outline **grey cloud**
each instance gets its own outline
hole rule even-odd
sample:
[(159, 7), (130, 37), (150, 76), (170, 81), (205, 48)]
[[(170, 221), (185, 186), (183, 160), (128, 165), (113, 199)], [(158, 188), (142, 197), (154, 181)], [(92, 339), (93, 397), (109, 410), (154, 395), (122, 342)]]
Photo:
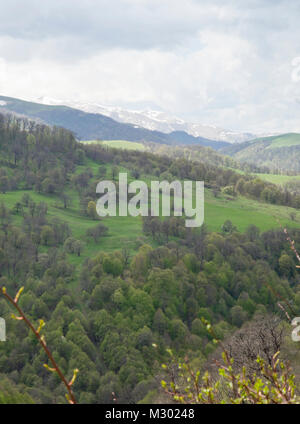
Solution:
[(125, 0), (114, 1), (108, 0), (79, 0), (45, 0), (41, 1), (31, 0), (24, 2), (13, 0), (4, 5), (1, 11), (0, 26), (0, 35), (9, 36), (15, 39), (42, 40), (49, 38), (72, 37), (93, 45), (97, 44), (99, 48), (112, 47), (138, 48), (165, 47), (180, 43), (187, 37), (194, 36), (201, 24), (201, 18), (207, 19), (207, 15), (193, 2), (188, 1), (186, 11), (182, 14), (177, 6), (183, 3), (176, 0), (159, 2), (155, 0), (150, 2)]
[[(50, 57), (79, 59), (105, 49), (117, 48), (143, 50), (150, 49), (174, 50), (180, 48), (188, 50), (202, 48), (197, 35), (204, 30), (223, 31), (254, 41), (260, 54), (272, 55), (274, 50), (274, 42), (287, 32), (293, 31), (299, 41), (298, 17), (300, 5), (296, 2), (281, 0), (274, 1), (266, 0), (243, 0), (242, 5), (240, 1), (176, 0), (29, 0), (11, 0), (1, 5), (0, 28), (0, 37), (5, 38), (12, 49), (29, 58), (35, 55), (35, 49), (39, 50), (39, 43), (48, 42), (44, 55), (48, 53)], [(10, 48), (2, 47), (3, 56), (9, 55)]]
[(0, 56), (6, 64), (7, 72), (3, 72), (0, 81), (7, 94), (36, 97), (45, 95), (69, 98), (79, 92), (81, 99), (118, 104), (156, 104), (160, 108), (179, 115), (218, 125), (255, 131), (255, 126), (271, 126), (276, 121), (285, 125), (296, 122), (299, 114), (299, 103), (294, 100), (300, 96), (300, 84), (291, 83), (292, 59), (300, 54), (300, 2), (296, 0), (78, 0), (10, 0), (1, 4), (0, 21)]

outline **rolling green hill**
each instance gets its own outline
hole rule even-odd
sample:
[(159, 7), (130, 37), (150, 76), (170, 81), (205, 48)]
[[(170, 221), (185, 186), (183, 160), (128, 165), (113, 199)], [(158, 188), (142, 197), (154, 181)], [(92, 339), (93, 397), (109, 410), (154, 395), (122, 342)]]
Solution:
[(272, 142), (268, 148), (271, 149), (284, 147), (299, 146), (300, 144), (300, 134), (295, 133), (292, 133), (288, 134), (284, 134), (277, 137), (272, 138)]
[[(68, 194), (71, 199), (71, 206), (65, 209), (58, 195), (52, 194), (37, 193), (33, 190), (16, 190), (0, 194), (0, 203), (2, 202), (12, 211), (15, 204), (21, 201), (24, 194), (28, 194), (35, 203), (45, 202), (48, 207), (48, 218), (58, 218), (67, 223), (72, 231), (72, 236), (84, 242), (84, 247), (80, 257), (69, 254), (69, 259), (72, 264), (79, 265), (86, 259), (96, 254), (100, 251), (113, 251), (126, 247), (133, 251), (137, 250), (139, 245), (138, 240), (143, 240), (152, 245), (152, 241), (143, 234), (141, 217), (105, 217), (101, 221), (108, 229), (108, 235), (102, 238), (98, 243), (87, 238), (86, 231), (98, 224), (95, 220), (83, 215), (80, 210), (78, 193), (70, 187)], [(256, 225), (262, 232), (278, 227), (278, 221), (284, 226), (299, 227), (300, 219), (300, 211), (282, 206), (268, 204), (241, 196), (235, 198), (222, 194), (215, 197), (210, 189), (205, 189), (205, 217), (204, 222), (208, 230), (220, 232), (222, 226), (226, 220), (230, 220), (237, 229), (242, 232), (250, 225)], [(78, 166), (75, 170), (75, 174), (81, 173), (88, 169), (96, 175), (100, 164), (88, 159), (85, 164)], [(151, 180), (156, 180), (156, 176), (143, 174), (140, 178), (149, 184)], [(106, 178), (112, 179), (112, 163), (105, 166), (107, 171)], [(129, 176), (128, 181), (133, 181), (130, 169), (121, 167), (119, 172), (127, 172)], [(13, 222), (17, 225), (21, 225), (22, 220), (19, 215), (13, 215)], [(99, 180), (95, 175), (92, 179), (96, 184)], [(290, 214), (293, 210), (295, 218), (291, 219)]]
[[(9, 118), (0, 114), (0, 283), (6, 288), (1, 292), (13, 296), (23, 285), (24, 291), (16, 300), (34, 327), (41, 331), (57, 362), (69, 379), (77, 368), (79, 373), (74, 386), (74, 394), (79, 403), (111, 403), (113, 391), (120, 403), (151, 403), (160, 398), (158, 376), (158, 367), (170, 360), (169, 349), (178, 357), (191, 357), (193, 365), (206, 367), (216, 348), (200, 318), (209, 319), (221, 340), (226, 339), (257, 315), (274, 313), (278, 308), (275, 292), (288, 299), (295, 307), (299, 305), (299, 283), (295, 256), (279, 224), (286, 226), (297, 250), (300, 246), (300, 198), (260, 179), (205, 161), (203, 151), (188, 151), (193, 156), (198, 155), (199, 161), (193, 161), (179, 149), (177, 157), (127, 149), (120, 139), (121, 149), (90, 143), (79, 143), (69, 131)], [(205, 227), (192, 229), (185, 227), (181, 217), (99, 217), (96, 212), (96, 185), (100, 180), (118, 181), (119, 172), (128, 172), (130, 182), (142, 179), (148, 186), (152, 180), (205, 180)], [(0, 315), (7, 321), (8, 343), (0, 344), (0, 375), (9, 379), (5, 386), (17, 385), (16, 390), (37, 403), (63, 403), (65, 399), (63, 385), (42, 366), (47, 361), (19, 320), (12, 320), (10, 306), (0, 298)]]
[(294, 133), (290, 133), (281, 135), (256, 139), (251, 141), (226, 147), (220, 151), (231, 156), (237, 161), (251, 163), (261, 167), (265, 166), (274, 171), (281, 173), (281, 171), (300, 172), (300, 134)]

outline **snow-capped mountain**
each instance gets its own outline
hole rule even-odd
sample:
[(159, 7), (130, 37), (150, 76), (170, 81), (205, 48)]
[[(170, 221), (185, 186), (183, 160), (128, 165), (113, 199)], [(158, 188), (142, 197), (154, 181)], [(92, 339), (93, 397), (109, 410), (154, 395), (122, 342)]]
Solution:
[(238, 132), (201, 124), (197, 123), (190, 123), (179, 118), (170, 116), (165, 112), (149, 110), (138, 111), (136, 110), (127, 110), (119, 107), (107, 106), (97, 104), (69, 101), (64, 101), (46, 97), (34, 99), (40, 103), (51, 105), (65, 105), (90, 113), (98, 113), (109, 117), (121, 123), (128, 123), (151, 130), (159, 131), (165, 133), (170, 133), (174, 131), (183, 131), (195, 137), (201, 137), (218, 141), (224, 141), (232, 143), (239, 143), (256, 138), (259, 135), (248, 133)]

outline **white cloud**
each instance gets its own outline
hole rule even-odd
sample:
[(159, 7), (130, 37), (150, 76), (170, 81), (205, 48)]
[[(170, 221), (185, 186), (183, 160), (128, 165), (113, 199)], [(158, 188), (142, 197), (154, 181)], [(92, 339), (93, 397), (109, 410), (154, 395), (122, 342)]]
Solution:
[(291, 60), (300, 55), (300, 5), (284, 0), (278, 0), (271, 3), (266, 0), (231, 1), (226, 3), (216, 0), (113, 0), (88, 0), (84, 2), (77, 0), (52, 0), (20, 2), (13, 0), (2, 8), (0, 22), (0, 89), (2, 94), (31, 99), (43, 96), (72, 100), (95, 102), (124, 106), (151, 105), (187, 119), (228, 128), (252, 131), (300, 131), (299, 115), (300, 103), (300, 83), (291, 77), (294, 67)]

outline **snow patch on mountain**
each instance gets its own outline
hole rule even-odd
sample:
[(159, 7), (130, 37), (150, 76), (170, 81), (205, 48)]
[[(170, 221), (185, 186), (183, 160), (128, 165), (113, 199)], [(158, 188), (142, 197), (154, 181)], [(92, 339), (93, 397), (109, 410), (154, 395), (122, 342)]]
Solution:
[(35, 100), (41, 103), (51, 105), (64, 105), (81, 110), (85, 112), (105, 115), (119, 122), (132, 124), (138, 127), (142, 127), (150, 130), (168, 133), (175, 131), (183, 131), (195, 137), (201, 137), (218, 141), (224, 141), (232, 143), (239, 143), (256, 138), (263, 135), (254, 134), (245, 132), (239, 132), (230, 130), (226, 130), (215, 126), (196, 123), (189, 123), (180, 118), (171, 116), (164, 112), (151, 110), (127, 110), (120, 107), (109, 106), (105, 106), (101, 104), (66, 101), (59, 100), (47, 97), (42, 97)]

